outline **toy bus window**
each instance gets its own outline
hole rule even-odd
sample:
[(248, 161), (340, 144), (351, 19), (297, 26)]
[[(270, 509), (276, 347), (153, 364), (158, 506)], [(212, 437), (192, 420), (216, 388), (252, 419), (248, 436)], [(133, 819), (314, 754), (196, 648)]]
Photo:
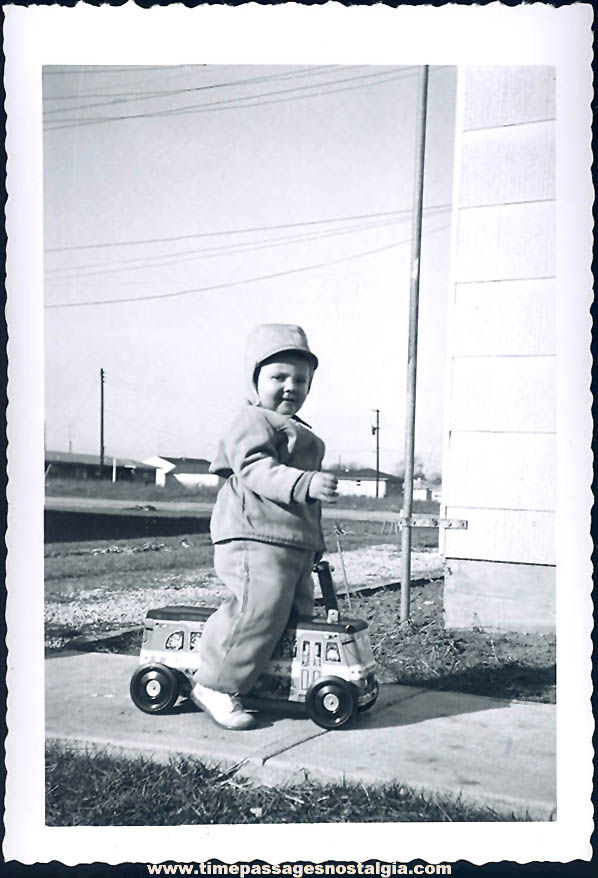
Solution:
[(199, 649), (199, 645), (201, 638), (201, 632), (197, 631), (190, 632), (190, 650), (194, 651)]
[(273, 657), (281, 658), (292, 659), (296, 653), (296, 641), (294, 635), (290, 636), (283, 634), (274, 652)]
[(302, 665), (309, 665), (310, 659), (310, 644), (307, 640), (303, 642), (302, 651)]
[(362, 636), (357, 638), (361, 660), (363, 663), (367, 663), (374, 662), (375, 658), (372, 649), (369, 639), (366, 637)]
[(326, 643), (326, 661), (337, 662), (341, 661), (339, 650), (337, 644), (333, 642)]
[(314, 666), (320, 666), (321, 664), (322, 649), (322, 645), (319, 641), (314, 644), (314, 660), (313, 662)]
[(181, 650), (183, 647), (184, 636), (184, 632), (180, 630), (171, 633), (166, 640), (165, 644), (165, 648), (169, 650)]

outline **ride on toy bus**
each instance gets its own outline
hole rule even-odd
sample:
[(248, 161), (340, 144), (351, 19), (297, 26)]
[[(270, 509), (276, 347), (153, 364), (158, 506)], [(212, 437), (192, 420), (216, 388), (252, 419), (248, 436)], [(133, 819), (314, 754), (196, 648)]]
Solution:
[[(341, 619), (329, 564), (323, 560), (314, 569), (318, 576), (327, 613), (326, 622), (306, 616), (291, 619), (280, 640), (269, 663), (245, 701), (266, 710), (284, 702), (304, 703), (308, 714), (315, 723), (326, 729), (338, 728), (375, 704), (378, 693), (374, 658), (369, 639), (366, 622), (358, 619)], [(165, 713), (173, 707), (179, 696), (187, 697), (193, 684), (192, 677), (198, 666), (198, 647), (204, 625), (214, 609), (183, 606), (171, 606), (147, 611), (139, 665), (132, 677), (130, 687), (131, 697), (138, 708), (147, 713)]]

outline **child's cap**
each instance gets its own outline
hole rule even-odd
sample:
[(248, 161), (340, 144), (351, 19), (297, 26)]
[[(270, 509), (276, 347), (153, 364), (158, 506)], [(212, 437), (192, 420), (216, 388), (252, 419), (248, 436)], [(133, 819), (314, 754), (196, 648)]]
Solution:
[(305, 356), (314, 371), (318, 365), (318, 359), (309, 346), (306, 334), (300, 326), (292, 324), (263, 324), (256, 327), (250, 334), (247, 341), (247, 362), (252, 368), (252, 372), (262, 363), (273, 355), (287, 351), (297, 352)]

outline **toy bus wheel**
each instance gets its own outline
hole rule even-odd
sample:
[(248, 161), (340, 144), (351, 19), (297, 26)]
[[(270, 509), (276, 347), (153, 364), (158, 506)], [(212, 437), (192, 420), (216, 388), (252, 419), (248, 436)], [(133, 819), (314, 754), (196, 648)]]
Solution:
[(353, 718), (357, 709), (355, 694), (351, 685), (341, 678), (329, 678), (320, 680), (313, 685), (309, 690), (306, 697), (306, 706), (311, 719), (318, 725), (327, 729), (339, 728)]
[(372, 708), (376, 702), (379, 694), (379, 686), (376, 681), (374, 695), (373, 699), (363, 706), (359, 706), (358, 709), (360, 713), (366, 712)]
[(179, 685), (176, 673), (170, 668), (164, 665), (155, 664), (142, 666), (136, 669), (131, 679), (130, 692), (132, 700), (139, 709), (147, 713), (159, 713), (168, 711), (175, 703), (179, 694)]

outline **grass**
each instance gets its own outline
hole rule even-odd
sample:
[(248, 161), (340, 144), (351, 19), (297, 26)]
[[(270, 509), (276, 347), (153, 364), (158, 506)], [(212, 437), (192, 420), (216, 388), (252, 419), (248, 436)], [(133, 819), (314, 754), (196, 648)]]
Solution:
[(208, 533), (158, 538), (108, 541), (98, 540), (70, 543), (47, 544), (45, 548), (45, 579), (51, 594), (54, 587), (60, 590), (62, 581), (76, 578), (78, 588), (95, 587), (94, 578), (108, 576), (113, 579), (134, 579), (141, 571), (162, 570), (185, 570), (211, 565), (213, 552)]
[(210, 585), (218, 583), (212, 569), (213, 550), (207, 533), (172, 537), (110, 541), (102, 540), (45, 544), (46, 647), (53, 650), (63, 647), (74, 637), (82, 635), (97, 635), (114, 629), (140, 625), (147, 609), (157, 601), (167, 603), (212, 603)]
[(321, 783), (306, 779), (303, 783), (272, 788), (261, 785), (240, 776), (237, 769), (221, 769), (187, 757), (173, 758), (166, 764), (158, 764), (144, 757), (128, 759), (115, 757), (104, 752), (80, 752), (66, 745), (50, 743), (46, 750), (46, 825), (67, 826), (219, 824), (261, 824), (363, 822), (483, 822), (529, 820), (528, 815), (502, 814), (488, 807), (474, 806), (457, 797), (421, 794), (403, 785), (391, 784), (378, 788), (347, 782), (341, 784)]
[(214, 501), (217, 492), (215, 488), (200, 486), (193, 488), (188, 488), (179, 483), (170, 483), (161, 488), (153, 484), (144, 484), (139, 482), (119, 481), (113, 483), (109, 480), (56, 478), (48, 477), (45, 482), (45, 495), (50, 496), (78, 497), (111, 499), (122, 499), (138, 501), (173, 500), (185, 499), (189, 500)]
[(411, 588), (411, 619), (403, 625), (399, 620), (399, 605), (400, 591), (388, 588), (370, 597), (357, 595), (352, 601), (354, 614), (368, 621), (373, 650), (379, 667), (378, 677), (383, 682), (392, 682), (441, 690), (449, 690), (493, 697), (554, 703), (556, 699), (556, 636), (551, 634), (492, 631), (481, 628), (461, 630), (444, 628), (443, 597), (443, 580), (435, 580)]

